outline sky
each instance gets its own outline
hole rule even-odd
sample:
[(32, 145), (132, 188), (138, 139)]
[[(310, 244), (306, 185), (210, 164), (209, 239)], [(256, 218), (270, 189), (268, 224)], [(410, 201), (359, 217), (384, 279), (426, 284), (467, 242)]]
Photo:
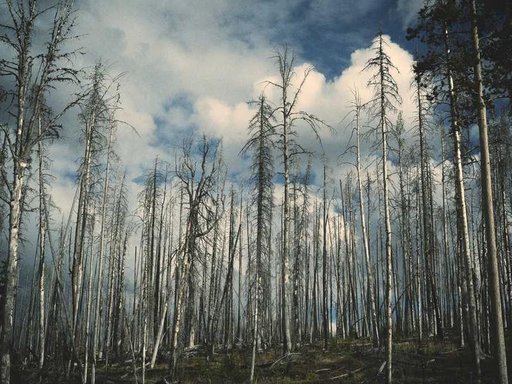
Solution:
[[(140, 188), (140, 182), (157, 157), (171, 162), (184, 137), (205, 135), (222, 140), (224, 159), (228, 168), (228, 176), (235, 185), (244, 182), (249, 164), (238, 155), (247, 140), (247, 125), (255, 111), (246, 103), (256, 99), (263, 89), (266, 81), (276, 79), (277, 69), (274, 57), (276, 50), (285, 45), (295, 53), (297, 80), (301, 79), (305, 69), (313, 66), (300, 98), (299, 108), (316, 115), (332, 127), (336, 134), (324, 129), (320, 134), (332, 178), (336, 179), (349, 165), (338, 157), (349, 145), (350, 131), (348, 115), (353, 89), (358, 89), (364, 102), (371, 97), (373, 91), (366, 86), (370, 74), (362, 71), (372, 53), (369, 47), (379, 28), (386, 36), (388, 53), (400, 72), (395, 74), (404, 101), (401, 108), (407, 121), (411, 121), (414, 108), (410, 88), (413, 45), (405, 40), (405, 30), (421, 5), (421, 0), (255, 0), (81, 0), (76, 2), (78, 17), (76, 31), (80, 37), (75, 43), (87, 54), (77, 56), (74, 63), (76, 67), (92, 68), (99, 59), (106, 64), (112, 77), (123, 74), (120, 80), (121, 104), (118, 119), (127, 123), (119, 125), (116, 151), (125, 166), (133, 197)], [(69, 209), (74, 191), (79, 158), (82, 151), (78, 138), (79, 127), (71, 120), (63, 126), (62, 139), (52, 145), (53, 198), (65, 213)], [(305, 143), (315, 143), (313, 133), (300, 129), (299, 135)], [(366, 154), (371, 155), (369, 141), (365, 146)], [(312, 144), (312, 151), (322, 151), (318, 145)]]

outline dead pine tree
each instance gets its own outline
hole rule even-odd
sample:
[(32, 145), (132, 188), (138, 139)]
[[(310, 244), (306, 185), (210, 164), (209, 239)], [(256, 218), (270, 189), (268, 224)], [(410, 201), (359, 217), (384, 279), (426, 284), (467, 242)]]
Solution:
[(256, 226), (255, 263), (254, 286), (254, 312), (252, 350), (250, 382), (254, 382), (254, 375), (256, 355), (260, 330), (259, 326), (260, 306), (261, 277), (264, 273), (262, 261), (269, 257), (270, 250), (268, 240), (269, 232), (273, 201), (272, 197), (273, 189), (272, 179), (274, 174), (273, 165), (272, 148), (274, 147), (275, 133), (273, 125), (271, 108), (267, 103), (263, 94), (258, 101), (258, 111), (251, 120), (249, 126), (250, 138), (242, 150), (242, 154), (251, 150), (253, 161), (251, 167), (253, 174), (252, 180), (253, 184), (253, 201), (256, 206), (256, 217), (254, 218)]
[(280, 289), (281, 301), (281, 322), (283, 346), (283, 354), (288, 355), (292, 349), (289, 292), (289, 266), (290, 242), (289, 238), (290, 226), (290, 174), (291, 158), (299, 152), (305, 152), (302, 148), (297, 149), (298, 145), (293, 138), (297, 135), (297, 126), (300, 122), (310, 128), (319, 140), (318, 131), (319, 127), (328, 126), (317, 117), (297, 108), (300, 94), (307, 79), (313, 68), (309, 67), (305, 69), (298, 84), (293, 84), (296, 74), (294, 66), (296, 57), (286, 46), (276, 53), (275, 57), (279, 72), (278, 82), (269, 81), (267, 84), (277, 89), (279, 98), (272, 113), (277, 122), (274, 126), (277, 136), (276, 144), (282, 156), (284, 186), (282, 233), (282, 251)]
[[(50, 216), (50, 209), (52, 205), (51, 198), (47, 191), (48, 181), (48, 177), (47, 173), (49, 165), (49, 160), (46, 154), (46, 147), (43, 141), (37, 142), (38, 168), (38, 190), (39, 194), (38, 209), (38, 245), (37, 252), (39, 256), (37, 272), (38, 278), (38, 294), (39, 298), (37, 331), (38, 349), (38, 365), (40, 370), (42, 370), (45, 362), (46, 338), (46, 326), (47, 316), (46, 312), (47, 302), (46, 298), (47, 294), (45, 289), (47, 284), (46, 269), (45, 260), (47, 251), (46, 246), (49, 236), (48, 236)], [(38, 117), (38, 131), (41, 136), (43, 130), (43, 126), (51, 124), (51, 111), (43, 106), (43, 109)]]
[(39, 335), (39, 369), (43, 368), (45, 356), (45, 322), (46, 318), (45, 313), (45, 246), (47, 237), (46, 208), (46, 190), (44, 172), (43, 143), (39, 142), (38, 145), (39, 171), (39, 219), (38, 250), (39, 256), (38, 277), (39, 299), (39, 325), (38, 329)]
[(439, 300), (437, 292), (437, 285), (435, 281), (434, 264), (434, 250), (435, 246), (434, 219), (430, 208), (432, 204), (432, 187), (430, 177), (430, 166), (428, 162), (428, 153), (426, 133), (427, 126), (426, 121), (426, 115), (428, 99), (424, 95), (423, 73), (416, 66), (414, 69), (415, 74), (414, 83), (416, 93), (417, 119), (419, 140), (420, 158), (421, 213), (422, 217), (422, 228), (423, 250), (427, 283), (427, 289), (430, 300), (429, 306), (433, 309), (431, 317), (430, 325), (432, 333), (436, 331), (439, 338), (443, 338), (442, 320), (440, 312)]
[(493, 197), (493, 187), (491, 173), (488, 132), (487, 113), (484, 95), (480, 41), (477, 19), (477, 0), (470, 0), (471, 30), (473, 49), (474, 76), (475, 92), (478, 110), (478, 119), (481, 161), (482, 216), (485, 227), (485, 236), (487, 248), (488, 268), (488, 276), (489, 280), (488, 287), (491, 304), (490, 308), (491, 312), (491, 331), (493, 335), (494, 357), (495, 357), (499, 383), (504, 384), (508, 383), (508, 377), (504, 330), (503, 322), (502, 307), (496, 238)]
[[(191, 140), (185, 141), (182, 148), (182, 159), (176, 166), (176, 175), (184, 194), (185, 223), (184, 238), (179, 248), (180, 257), (177, 261), (176, 272), (176, 279), (180, 279), (175, 294), (174, 313), (170, 337), (169, 377), (174, 380), (178, 360), (180, 333), (183, 322), (185, 296), (187, 292), (187, 284), (191, 281), (190, 274), (194, 273), (192, 266), (197, 261), (199, 242), (216, 227), (215, 207), (217, 203), (214, 196), (215, 186), (220, 183), (223, 176), (222, 165), (217, 149), (219, 144), (204, 136), (199, 143), (195, 143)], [(194, 153), (198, 153), (197, 158)]]
[(380, 346), (379, 333), (379, 326), (377, 316), (377, 308), (375, 296), (373, 266), (370, 257), (370, 245), (365, 213), (363, 187), (361, 172), (361, 147), (360, 142), (362, 134), (361, 129), (361, 113), (363, 108), (363, 104), (358, 91), (354, 89), (353, 93), (352, 110), (354, 116), (353, 121), (356, 138), (356, 144), (354, 147), (356, 155), (357, 189), (359, 204), (360, 222), (365, 264), (366, 268), (368, 297), (370, 302), (369, 308), (371, 312), (371, 316), (370, 320), (373, 346), (377, 348)]
[(116, 105), (118, 101), (118, 95), (114, 94), (115, 97), (109, 98), (112, 103), (109, 109), (107, 123), (107, 130), (106, 159), (100, 208), (99, 229), (99, 239), (97, 263), (96, 298), (94, 309), (92, 352), (91, 377), (91, 383), (95, 384), (96, 369), (98, 345), (100, 336), (101, 326), (101, 310), (104, 273), (104, 259), (106, 245), (107, 219), (107, 205), (109, 196), (110, 178), (112, 162), (115, 155), (113, 152), (113, 142), (115, 138), (116, 124), (115, 117)]
[(158, 241), (154, 238), (157, 236), (157, 217), (160, 216), (157, 210), (163, 197), (159, 185), (163, 180), (162, 175), (159, 169), (159, 159), (155, 158), (153, 166), (146, 176), (145, 180), (144, 187), (139, 196), (142, 216), (141, 247), (141, 255), (144, 261), (144, 276), (146, 300), (144, 304), (145, 309), (144, 313), (147, 329), (146, 341), (151, 345), (158, 328), (155, 318), (155, 313), (154, 309), (156, 305), (155, 297), (156, 287), (155, 288), (156, 274), (160, 271), (156, 267), (156, 250)]
[[(9, 168), (3, 167), (2, 171), (8, 192), (9, 208), (8, 234), (9, 240), (6, 271), (5, 298), (0, 309), (1, 317), (0, 354), (0, 381), (5, 384), (10, 383), (11, 354), (13, 343), (14, 315), (16, 293), (17, 289), (20, 233), (27, 182), (33, 154), (38, 142), (50, 138), (54, 133), (55, 124), (46, 124), (38, 130), (38, 123), (42, 105), (55, 83), (62, 81), (75, 81), (77, 72), (63, 62), (70, 59), (73, 53), (64, 49), (63, 44), (72, 37), (74, 19), (71, 1), (65, 0), (42, 4), (36, 0), (6, 1), (7, 18), (6, 23), (1, 26), (0, 43), (7, 53), (0, 62), (0, 76), (13, 78), (13, 86), (6, 91), (7, 95), (5, 107), (11, 117), (3, 129), (9, 148)], [(53, 13), (53, 19), (48, 31), (40, 31), (37, 25), (39, 20)], [(34, 42), (43, 36), (44, 44), (38, 45)], [(62, 113), (57, 113), (52, 119), (56, 121)], [(7, 169), (11, 170), (11, 175), (7, 175)]]
[[(105, 145), (105, 136), (110, 135), (107, 131), (112, 128), (113, 111), (115, 111), (118, 96), (115, 92), (111, 94), (111, 86), (106, 80), (106, 73), (102, 63), (97, 63), (89, 76), (89, 81), (84, 90), (82, 98), (79, 104), (80, 111), (79, 120), (82, 126), (82, 132), (81, 137), (84, 143), (83, 154), (78, 172), (77, 203), (71, 265), (71, 325), (74, 348), (79, 349), (78, 341), (83, 339), (79, 336), (81, 332), (79, 325), (84, 306), (82, 300), (85, 291), (93, 292), (85, 289), (84, 280), (85, 257), (87, 253), (86, 246), (87, 236), (92, 235), (90, 231), (91, 223), (94, 219), (93, 201), (97, 196), (99, 192), (96, 187), (99, 183), (100, 176), (97, 171), (103, 152), (111, 150), (110, 143)], [(96, 354), (97, 337), (93, 342), (93, 354)], [(78, 356), (72, 356), (69, 367), (73, 361)], [(93, 371), (95, 367), (95, 360), (93, 356)], [(103, 212), (100, 220), (104, 220)], [(95, 332), (93, 331), (93, 340)]]
[(328, 270), (327, 239), (328, 213), (327, 188), (327, 160), (324, 154), (323, 159), (323, 177), (322, 200), (322, 325), (324, 350), (328, 350), (329, 334), (329, 327), (330, 319), (328, 305)]
[(371, 44), (374, 55), (366, 64), (364, 70), (374, 72), (367, 84), (374, 89), (374, 97), (368, 103), (374, 118), (378, 123), (379, 138), (381, 147), (382, 176), (384, 223), (386, 269), (385, 274), (385, 294), (386, 342), (385, 346), (386, 362), (386, 384), (392, 384), (392, 341), (393, 329), (392, 306), (393, 279), (392, 240), (389, 200), (388, 161), (389, 156), (388, 149), (388, 136), (393, 126), (389, 115), (397, 111), (397, 105), (401, 103), (401, 99), (398, 93), (398, 86), (391, 73), (392, 69), (397, 71), (385, 49), (386, 45), (385, 38), (381, 31)]

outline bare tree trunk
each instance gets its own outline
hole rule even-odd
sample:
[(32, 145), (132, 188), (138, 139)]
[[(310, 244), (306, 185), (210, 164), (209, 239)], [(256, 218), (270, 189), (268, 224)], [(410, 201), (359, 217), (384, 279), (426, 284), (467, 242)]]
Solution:
[(377, 313), (375, 296), (373, 288), (374, 284), (373, 269), (370, 257), (370, 250), (368, 237), (368, 233), (366, 225), (362, 183), (361, 172), (360, 139), (360, 111), (362, 107), (359, 95), (355, 93), (354, 105), (356, 114), (355, 120), (356, 124), (356, 137), (357, 141), (356, 150), (356, 164), (359, 202), (360, 220), (364, 254), (366, 263), (367, 283), (368, 296), (370, 300), (371, 321), (372, 329), (372, 339), (374, 347), (378, 348), (380, 344), (378, 323), (377, 318)]
[(312, 299), (312, 327), (310, 337), (310, 344), (318, 337), (319, 330), (318, 323), (318, 266), (319, 244), (319, 230), (320, 222), (316, 200), (315, 203), (314, 211), (315, 219), (315, 223), (313, 231), (313, 251), (314, 255), (313, 270), (313, 276)]
[(168, 300), (165, 300), (160, 320), (157, 334), (154, 345), (153, 350), (152, 356), (150, 364), (150, 368), (153, 369), (155, 365), (158, 354), (158, 352), (163, 336), (164, 327), (167, 313), (168, 304)]
[(398, 87), (390, 72), (390, 68), (396, 69), (391, 62), (389, 57), (384, 50), (384, 39), (382, 33), (380, 33), (374, 43), (374, 48), (375, 56), (367, 62), (365, 69), (376, 68), (376, 74), (372, 76), (368, 84), (375, 88), (375, 94), (374, 98), (371, 102), (375, 111), (375, 116), (379, 121), (379, 125), (381, 145), (382, 152), (381, 156), (383, 199), (383, 210), (386, 266), (385, 277), (386, 338), (386, 383), (391, 384), (392, 380), (392, 341), (393, 331), (392, 302), (393, 280), (392, 239), (388, 192), (388, 135), (391, 124), (389, 120), (388, 113), (396, 109), (393, 103), (400, 103), (400, 97), (398, 94)]
[(386, 263), (386, 383), (389, 384), (392, 382), (392, 337), (393, 331), (392, 308), (392, 289), (393, 291), (392, 272), (393, 266), (392, 259), (391, 236), (391, 225), (389, 209), (388, 190), (387, 180), (388, 176), (387, 163), (387, 133), (383, 122), (381, 126), (382, 132), (382, 170), (383, 190), (385, 231)]
[(94, 274), (94, 269), (92, 260), (93, 254), (94, 220), (91, 225), (88, 255), (86, 262), (87, 267), (88, 265), (89, 271), (86, 292), (87, 292), (86, 317), (84, 326), (85, 330), (85, 340), (84, 357), (84, 361), (82, 377), (82, 383), (85, 384), (87, 383), (88, 366), (89, 358), (90, 329), (90, 323), (92, 300), (92, 285)]
[(98, 261), (98, 272), (96, 288), (96, 297), (94, 317), (94, 323), (92, 349), (91, 384), (95, 384), (95, 383), (98, 342), (101, 325), (100, 319), (102, 298), (103, 274), (105, 246), (105, 227), (108, 191), (109, 187), (110, 159), (111, 148), (113, 136), (113, 127), (110, 128), (107, 149), (107, 157), (103, 189), (100, 218), (99, 248)]
[[(493, 337), (494, 355), (496, 361), (499, 384), (504, 384), (508, 383), (508, 377), (505, 342), (501, 301), (500, 281), (498, 267), (498, 257), (497, 253), (492, 188), (488, 135), (487, 114), (483, 91), (483, 86), (477, 17), (476, 0), (471, 0), (471, 20), (474, 61), (475, 83), (478, 106), (479, 134), (480, 140), (481, 166), (482, 208), (483, 220), (485, 224), (485, 234), (487, 249), (489, 287), (488, 288), (491, 301), (491, 325)], [(477, 375), (480, 376), (479, 370)]]
[(456, 183), (457, 225), (460, 241), (462, 256), (464, 262), (465, 278), (465, 290), (467, 293), (468, 312), (469, 334), (476, 372), (478, 377), (480, 377), (480, 351), (475, 292), (473, 282), (473, 270), (470, 252), (469, 234), (464, 181), (461, 136), (461, 131), (457, 109), (457, 101), (455, 88), (449, 62), (450, 60), (450, 52), (448, 40), (448, 28), (445, 24), (444, 41), (445, 53), (448, 63), (446, 75), (448, 82), (452, 132), (453, 136), (455, 177)]
[[(45, 256), (46, 234), (46, 192), (44, 184), (44, 180), (43, 169), (44, 165), (43, 158), (43, 146), (41, 142), (38, 143), (39, 167), (39, 237), (39, 241), (38, 245), (39, 249), (39, 279), (38, 283), (39, 291), (39, 325), (38, 329), (39, 337), (39, 369), (43, 369), (45, 358), (45, 322), (46, 318), (45, 313)], [(39, 117), (39, 131), (41, 134), (41, 122)]]
[[(145, 384), (146, 366), (147, 339), (148, 315), (149, 310), (147, 306), (148, 298), (148, 285), (147, 281), (148, 279), (147, 262), (144, 257), (141, 261), (141, 273), (142, 277), (141, 288), (141, 298), (142, 300), (141, 304), (142, 326), (142, 344), (141, 348), (142, 360), (141, 362), (142, 366), (142, 384)], [(141, 257), (142, 259), (143, 252), (141, 252)], [(178, 279), (178, 277), (175, 278)]]
[(89, 200), (89, 189), (91, 176), (93, 131), (96, 127), (96, 111), (93, 109), (85, 121), (85, 150), (79, 187), (79, 197), (77, 211), (74, 246), (71, 271), (72, 271), (71, 281), (72, 287), (72, 326), (74, 338), (77, 339), (79, 308), (80, 308), (83, 274), (83, 258), (86, 226), (87, 222), (87, 211)]
[[(242, 258), (243, 240), (242, 233), (239, 234), (239, 239), (238, 276), (238, 288), (237, 323), (237, 344), (242, 345), (242, 308), (241, 310), (242, 302)], [(239, 219), (239, 228), (240, 232), (242, 231), (243, 205), (242, 207), (243, 200), (241, 190), (240, 192), (240, 196)]]
[(432, 198), (428, 173), (428, 162), (426, 154), (425, 132), (423, 110), (423, 97), (421, 93), (421, 74), (416, 73), (416, 91), (418, 114), (418, 121), (420, 152), (420, 174), (421, 194), (423, 234), (423, 251), (425, 262), (425, 269), (427, 281), (427, 291), (431, 299), (434, 311), (431, 316), (435, 317), (436, 323), (432, 321), (431, 328), (437, 327), (438, 336), (442, 339), (443, 335), (442, 325), (440, 311), (438, 301), (437, 288), (434, 279), (434, 269), (432, 265), (434, 254), (434, 239), (433, 220), (429, 207)]
[[(71, 4), (65, 0), (54, 3), (55, 7), (47, 7), (47, 11), (53, 10), (55, 12), (48, 36), (36, 36), (45, 50), (42, 54), (32, 50), (39, 21), (43, 16), (38, 1), (27, 2), (19, 0), (6, 2), (7, 16), (1, 27), (2, 47), (5, 54), (2, 60), (2, 75), (11, 76), (14, 80), (12, 105), (7, 108), (6, 112), (15, 118), (12, 126), (5, 130), (6, 137), (9, 144), (12, 163), (12, 179), (8, 180), (9, 200), (9, 240), (6, 270), (5, 298), (0, 309), (1, 332), (0, 337), (0, 382), (7, 384), (10, 382), (11, 352), (13, 341), (14, 313), (18, 278), (18, 249), (20, 237), (20, 228), (28, 174), (27, 170), (34, 149), (37, 143), (45, 139), (50, 131), (55, 128), (55, 122), (59, 115), (49, 117), (39, 133), (36, 126), (42, 113), (45, 96), (55, 82), (73, 79), (76, 72), (69, 65), (61, 66), (59, 61), (65, 58), (69, 60), (71, 52), (62, 50), (62, 44), (67, 40), (72, 29)], [(2, 169), (2, 179), (7, 180), (6, 169)]]
[[(182, 262), (177, 264), (176, 271), (176, 286), (174, 312), (174, 319), (171, 331), (169, 368), (169, 376), (173, 380), (176, 373), (178, 354), (179, 333), (182, 321), (183, 303), (186, 292), (187, 285), (191, 283), (192, 264), (197, 252), (198, 242), (216, 227), (217, 221), (210, 207), (215, 203), (212, 191), (219, 181), (219, 172), (220, 162), (217, 156), (217, 147), (211, 145), (204, 136), (198, 148), (202, 158), (196, 163), (192, 158), (192, 142), (184, 143), (182, 163), (175, 170), (188, 201), (188, 212), (186, 221), (185, 238), (183, 245), (180, 249), (183, 258)], [(202, 214), (201, 209), (206, 210), (208, 214), (207, 218)]]
[[(283, 212), (282, 249), (281, 272), (281, 306), (283, 349), (283, 354), (287, 354), (291, 352), (292, 346), (290, 327), (290, 319), (288, 305), (288, 296), (289, 274), (288, 258), (289, 252), (288, 241), (289, 221), (289, 162), (288, 135), (288, 127), (287, 104), (287, 96), (286, 91), (283, 91), (283, 154), (284, 176), (284, 189)], [(282, 76), (286, 75), (282, 71)]]
[(328, 297), (327, 276), (327, 221), (328, 217), (327, 210), (326, 185), (326, 160), (324, 157), (323, 174), (323, 205), (322, 203), (323, 211), (323, 230), (322, 235), (323, 239), (322, 246), (322, 322), (323, 326), (324, 348), (326, 350), (328, 349), (329, 333), (329, 318), (327, 301)]
[(25, 167), (18, 167), (19, 169), (15, 171), (15, 181), (13, 187), (13, 193), (10, 202), (9, 241), (9, 256), (7, 260), (7, 265), (5, 291), (6, 292), (3, 309), (2, 320), (1, 351), (2, 352), (0, 369), (0, 381), (7, 384), (10, 383), (10, 377), (11, 357), (10, 353), (13, 340), (13, 329), (14, 313), (18, 274), (18, 259), (19, 229), (21, 221), (23, 192), (25, 181)]

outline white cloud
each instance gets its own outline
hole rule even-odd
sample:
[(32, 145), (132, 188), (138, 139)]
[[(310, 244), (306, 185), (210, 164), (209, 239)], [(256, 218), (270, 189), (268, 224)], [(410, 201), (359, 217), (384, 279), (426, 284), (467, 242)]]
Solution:
[[(348, 148), (352, 128), (346, 119), (340, 123), (349, 112), (352, 95), (351, 90), (358, 88), (364, 103), (373, 97), (373, 90), (367, 87), (367, 82), (371, 74), (363, 70), (367, 62), (375, 53), (369, 48), (363, 48), (351, 54), (351, 65), (337, 77), (329, 82), (323, 74), (313, 70), (303, 87), (298, 108), (314, 114), (336, 129), (337, 133), (333, 136), (328, 129), (321, 129), (320, 134), (329, 164), (328, 175), (334, 185), (347, 172), (354, 169), (349, 163), (354, 161), (353, 155), (348, 154), (340, 161), (337, 157)], [(212, 97), (204, 97), (195, 104), (195, 121), (206, 133), (215, 137), (222, 137), (224, 144), (224, 156), (232, 174), (247, 174), (248, 164), (241, 161), (238, 152), (247, 141), (247, 123), (255, 112), (244, 103), (230, 103), (224, 100)], [(399, 72), (394, 73), (403, 101), (401, 106), (407, 126), (411, 128), (415, 109), (413, 93), (410, 87), (412, 76), (410, 69), (413, 63), (412, 55), (386, 37), (387, 51)], [(320, 154), (321, 148), (312, 132), (306, 127), (298, 126), (299, 140), (304, 146)], [(368, 165), (380, 154), (370, 152), (370, 148), (374, 143), (374, 135), (362, 140), (364, 161)], [(277, 81), (274, 68), (273, 73), (253, 81), (253, 96), (257, 95), (268, 81)], [(303, 73), (311, 65), (304, 63), (296, 67), (295, 85), (301, 82)], [(313, 172), (317, 175), (316, 182), (321, 183), (322, 166), (319, 155), (313, 165)], [(277, 102), (278, 92), (267, 85), (265, 89), (267, 96)], [(280, 155), (276, 154), (276, 170), (281, 171)], [(299, 168), (306, 169), (306, 159), (300, 161)], [(280, 189), (276, 188), (276, 197), (278, 202)], [(389, 162), (389, 166), (392, 170), (394, 165)], [(233, 180), (236, 184), (241, 180)]]
[[(237, 155), (247, 139), (247, 125), (254, 112), (246, 103), (259, 95), (267, 80), (276, 79), (275, 52), (269, 28), (275, 31), (287, 25), (285, 21), (297, 8), (293, 1), (280, 1), (276, 3), (217, 0), (209, 2), (196, 0), (189, 2), (175, 1), (153, 1), (149, 4), (135, 0), (113, 1), (86, 0), (81, 2), (79, 16), (79, 33), (83, 35), (80, 43), (89, 54), (77, 59), (77, 66), (92, 66), (99, 57), (108, 63), (112, 74), (125, 73), (121, 80), (121, 108), (118, 117), (137, 129), (138, 135), (122, 123), (118, 129), (117, 151), (128, 172), (128, 181), (138, 177), (150, 167), (155, 156), (173, 162), (174, 150), (181, 142), (181, 136), (200, 131), (223, 140), (223, 152), (230, 171), (235, 174), (244, 173), (248, 167)], [(352, 89), (357, 88), (366, 102), (373, 92), (366, 85), (369, 74), (361, 71), (372, 54), (368, 48), (363, 47), (352, 53), (349, 66), (336, 77), (329, 80), (320, 72), (312, 70), (303, 90), (298, 107), (317, 116), (336, 129), (338, 133), (333, 137), (326, 128), (321, 133), (327, 155), (332, 164), (333, 178), (345, 171), (337, 165), (337, 156), (346, 149), (351, 130), (342, 120), (349, 110)], [(63, 201), (74, 193), (74, 186), (63, 175), (76, 171), (78, 158), (83, 150), (75, 150), (78, 129), (75, 123), (66, 141), (57, 144), (52, 150), (56, 157), (54, 168), (57, 179), (54, 189), (59, 205), (69, 205)], [(414, 109), (409, 94), (411, 55), (387, 37), (389, 54), (400, 71), (396, 76), (404, 101), (403, 108), (407, 120)], [(333, 1), (322, 1), (306, 12), (309, 22), (330, 8)], [(299, 127), (301, 139), (315, 150), (321, 150), (312, 133)], [(301, 61), (299, 56), (296, 70), (298, 82), (308, 64)], [(368, 0), (358, 6), (362, 14), (373, 6)], [(284, 16), (278, 26), (274, 25), (280, 13)], [(131, 185), (134, 197), (137, 185)], [(73, 146), (65, 150), (64, 145)], [(300, 27), (296, 23), (291, 28)]]

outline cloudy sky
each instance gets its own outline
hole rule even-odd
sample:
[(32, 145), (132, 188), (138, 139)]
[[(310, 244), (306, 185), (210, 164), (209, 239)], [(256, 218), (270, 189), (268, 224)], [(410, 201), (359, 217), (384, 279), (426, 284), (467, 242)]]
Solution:
[[(157, 155), (162, 159), (172, 159), (184, 136), (203, 133), (223, 140), (224, 155), (232, 180), (237, 183), (235, 175), (244, 174), (247, 167), (238, 154), (247, 139), (247, 124), (254, 112), (246, 103), (259, 95), (265, 81), (276, 77), (275, 50), (285, 44), (295, 52), (297, 79), (308, 65), (314, 66), (301, 96), (300, 108), (316, 115), (336, 129), (334, 137), (328, 131), (321, 133), (333, 178), (341, 169), (337, 156), (345, 150), (350, 133), (346, 117), (351, 99), (351, 89), (358, 88), (364, 101), (370, 97), (372, 91), (365, 86), (370, 74), (361, 72), (371, 53), (368, 48), (380, 28), (388, 37), (388, 53), (400, 71), (396, 76), (404, 101), (402, 106), (406, 120), (413, 109), (409, 91), (412, 46), (404, 38), (406, 28), (420, 6), (420, 0), (195, 0), (81, 0), (77, 3), (79, 43), (87, 54), (76, 59), (76, 66), (90, 67), (100, 59), (109, 66), (112, 75), (125, 73), (121, 80), (121, 110), (118, 117), (137, 129), (139, 136), (125, 126), (119, 126), (117, 150), (134, 189)], [(53, 145), (55, 182), (53, 192), (58, 203), (66, 210), (67, 197), (74, 189), (73, 178), (80, 152), (76, 148), (76, 127), (65, 127), (63, 140)], [(311, 134), (303, 132), (304, 139), (308, 141)]]

